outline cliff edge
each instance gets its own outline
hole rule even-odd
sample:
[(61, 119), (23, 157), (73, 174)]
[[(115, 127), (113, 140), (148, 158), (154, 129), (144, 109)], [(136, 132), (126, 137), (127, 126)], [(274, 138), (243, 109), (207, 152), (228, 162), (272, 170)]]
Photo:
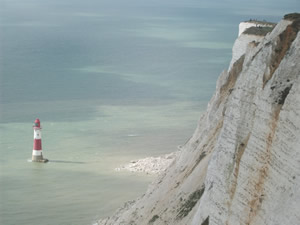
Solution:
[(234, 56), (228, 71), (223, 71), (217, 82), (216, 91), (209, 103), (207, 110), (200, 119), (196, 131), (170, 166), (165, 173), (161, 174), (156, 181), (151, 184), (146, 194), (136, 201), (128, 203), (111, 217), (99, 221), (98, 225), (270, 225), (299, 224), (300, 218), (300, 43), (300, 14), (288, 14), (280, 21), (271, 32), (262, 37), (246, 43), (246, 47), (238, 50), (238, 54)]

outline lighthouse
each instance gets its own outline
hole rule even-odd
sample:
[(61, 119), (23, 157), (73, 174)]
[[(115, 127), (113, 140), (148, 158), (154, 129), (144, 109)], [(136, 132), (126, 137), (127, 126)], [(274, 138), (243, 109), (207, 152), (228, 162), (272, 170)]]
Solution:
[(41, 162), (45, 163), (48, 162), (48, 159), (44, 159), (42, 153), (41, 133), (41, 131), (40, 120), (37, 118), (34, 123), (33, 129), (34, 131), (34, 139), (32, 155), (32, 161), (35, 162)]

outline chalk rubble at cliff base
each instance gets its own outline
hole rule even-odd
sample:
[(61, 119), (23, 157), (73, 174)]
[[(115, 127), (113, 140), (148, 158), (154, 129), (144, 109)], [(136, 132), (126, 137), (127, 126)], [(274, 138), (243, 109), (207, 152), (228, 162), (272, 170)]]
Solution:
[(245, 33), (240, 34), (233, 48), (233, 58), (228, 71), (223, 71), (218, 79), (215, 93), (209, 103), (206, 111), (200, 118), (197, 128), (191, 138), (182, 148), (181, 152), (170, 165), (149, 187), (145, 194), (134, 202), (128, 203), (110, 217), (98, 221), (98, 225), (276, 225), (299, 224), (300, 218), (300, 42), (300, 14), (289, 14), (275, 26), (273, 30), (264, 37), (251, 37)]
[(160, 156), (156, 157), (147, 157), (142, 159), (134, 160), (133, 160), (129, 163), (124, 165), (114, 169), (118, 172), (120, 171), (124, 171), (137, 172), (149, 174), (159, 174), (166, 170), (175, 159), (176, 157), (179, 153), (179, 151)]

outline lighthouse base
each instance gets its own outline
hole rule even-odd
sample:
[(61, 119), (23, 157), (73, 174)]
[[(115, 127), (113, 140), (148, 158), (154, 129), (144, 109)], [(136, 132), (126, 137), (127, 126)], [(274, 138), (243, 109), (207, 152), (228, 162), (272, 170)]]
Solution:
[(32, 162), (37, 162), (44, 163), (48, 162), (48, 159), (43, 158), (43, 156), (42, 155), (38, 155), (37, 157), (37, 155), (33, 155), (32, 158)]

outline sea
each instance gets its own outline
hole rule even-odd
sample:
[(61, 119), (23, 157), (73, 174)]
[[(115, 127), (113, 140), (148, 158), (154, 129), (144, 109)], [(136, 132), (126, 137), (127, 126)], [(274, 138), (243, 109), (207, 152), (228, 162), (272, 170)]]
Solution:
[[(86, 0), (0, 0), (0, 225), (92, 225), (99, 219), (110, 215), (127, 201), (135, 199), (142, 195), (156, 176), (123, 171), (116, 173), (115, 168), (136, 159), (152, 156), (157, 156), (175, 151), (189, 139), (214, 92), (217, 78), (222, 71), (228, 68), (232, 52), (232, 46), (237, 36), (239, 22), (251, 19), (258, 19), (278, 22), (284, 14), (295, 11), (299, 5), (298, 0), (237, 1), (203, 0)], [(36, 118), (41, 119), (43, 155), (49, 163), (31, 163), (33, 143), (33, 123)]]

